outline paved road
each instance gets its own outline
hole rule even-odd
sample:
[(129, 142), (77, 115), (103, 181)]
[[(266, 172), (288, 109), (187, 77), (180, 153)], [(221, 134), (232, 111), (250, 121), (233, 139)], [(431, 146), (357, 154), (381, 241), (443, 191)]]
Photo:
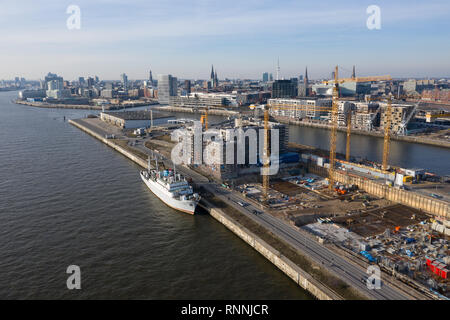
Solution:
[[(238, 194), (220, 187), (214, 184), (202, 184), (206, 189), (215, 194), (232, 206), (268, 229), (288, 243), (314, 260), (317, 264), (322, 265), (333, 274), (347, 283), (363, 292), (370, 298), (380, 300), (403, 300), (412, 298), (397, 289), (383, 282), (381, 288), (377, 290), (372, 290), (368, 289), (365, 282), (363, 283), (362, 279), (366, 279), (368, 275), (364, 269), (346, 260), (340, 256), (291, 226), (280, 219), (276, 218), (269, 214), (263, 213), (261, 209), (248, 202)], [(237, 203), (242, 201), (249, 204), (243, 207)], [(260, 211), (260, 214), (254, 214), (254, 210)]]
[[(224, 201), (233, 207), (269, 230), (298, 250), (314, 260), (318, 265), (322, 265), (329, 271), (353, 287), (357, 288), (371, 298), (382, 300), (386, 299), (391, 300), (395, 300), (412, 299), (410, 297), (382, 281), (382, 285), (380, 289), (370, 290), (362, 280), (367, 278), (368, 274), (361, 267), (350, 262), (317, 242), (280, 219), (276, 218), (269, 214), (264, 213), (261, 209), (250, 203), (238, 193), (219, 187), (217, 184), (208, 182), (208, 179), (203, 176), (183, 167), (177, 169), (184, 175), (191, 178), (198, 184), (219, 197)], [(96, 126), (82, 123), (98, 134), (104, 135), (104, 131)], [(148, 153), (150, 151), (138, 142), (137, 148)], [(237, 203), (242, 201), (249, 204), (243, 207)], [(166, 159), (167, 164), (171, 166), (171, 161)], [(255, 210), (261, 213), (254, 214)]]
[[(369, 276), (364, 269), (357, 265), (350, 262), (338, 254), (332, 251), (280, 219), (265, 213), (258, 207), (251, 203), (240, 194), (221, 187), (217, 183), (208, 182), (205, 177), (191, 170), (184, 167), (178, 167), (177, 170), (187, 177), (191, 177), (197, 184), (203, 187), (208, 191), (218, 196), (222, 200), (266, 228), (298, 250), (314, 260), (319, 265), (323, 265), (327, 270), (353, 287), (357, 288), (371, 298), (378, 300), (401, 300), (412, 299), (412, 297), (383, 282), (381, 288), (372, 290), (368, 289), (364, 279)], [(166, 158), (165, 162), (170, 166), (172, 162)], [(244, 207), (238, 204), (240, 202), (249, 204)], [(254, 214), (255, 210), (260, 214)]]

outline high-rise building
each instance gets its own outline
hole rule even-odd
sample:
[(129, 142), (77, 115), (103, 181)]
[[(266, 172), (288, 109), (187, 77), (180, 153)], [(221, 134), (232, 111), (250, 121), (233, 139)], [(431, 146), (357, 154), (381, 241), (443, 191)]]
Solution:
[(128, 88), (128, 78), (126, 74), (124, 72), (121, 76), (122, 83), (124, 90), (127, 90)]
[(273, 81), (273, 75), (271, 72), (269, 76), (269, 81)]
[(184, 83), (184, 89), (187, 95), (189, 95), (191, 92), (191, 81), (189, 80), (185, 80)]
[(85, 78), (83, 77), (79, 77), (79, 84), (82, 88), (85, 84)]
[(170, 75), (158, 75), (158, 100), (160, 104), (169, 104), (169, 100), (170, 96), (176, 96), (177, 94), (177, 78)]
[(48, 82), (52, 81), (53, 80), (57, 80), (55, 81), (59, 82), (59, 87), (62, 88), (63, 88), (63, 78), (58, 76), (55, 74), (49, 72), (45, 78), (44, 77), (43, 89), (48, 90)]
[(264, 74), (263, 72), (262, 81), (264, 82), (268, 82), (269, 80), (269, 75), (266, 71)]
[(91, 77), (90, 76), (87, 80), (87, 84), (89, 88), (93, 87), (94, 83), (94, 79)]
[(275, 98), (292, 98), (297, 96), (297, 87), (296, 82), (292, 82), (291, 80), (275, 80), (272, 85), (272, 97)]

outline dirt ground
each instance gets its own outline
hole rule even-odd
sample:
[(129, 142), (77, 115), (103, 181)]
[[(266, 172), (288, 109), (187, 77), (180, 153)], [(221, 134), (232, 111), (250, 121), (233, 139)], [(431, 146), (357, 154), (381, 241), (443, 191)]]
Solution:
[(364, 237), (372, 236), (383, 233), (387, 229), (394, 230), (396, 226), (404, 227), (417, 224), (430, 217), (428, 215), (418, 210), (397, 204), (392, 206), (376, 209), (368, 212), (350, 216), (333, 218), (333, 221), (338, 224)]

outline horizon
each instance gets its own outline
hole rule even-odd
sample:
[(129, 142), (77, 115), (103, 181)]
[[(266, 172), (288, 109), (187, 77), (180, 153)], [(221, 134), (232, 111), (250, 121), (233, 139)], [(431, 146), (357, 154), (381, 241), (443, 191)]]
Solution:
[(313, 4), (303, 1), (266, 1), (228, 2), (197, 0), (192, 4), (177, 0), (169, 1), (144, 1), (103, 0), (92, 2), (84, 0), (72, 3), (80, 7), (80, 29), (69, 30), (67, 26), (69, 3), (48, 0), (38, 5), (27, 0), (20, 3), (4, 3), (0, 15), (0, 26), (4, 32), (0, 57), (3, 63), (0, 79), (13, 79), (17, 76), (29, 79), (41, 79), (50, 71), (71, 80), (96, 75), (103, 79), (115, 79), (125, 72), (130, 79), (146, 79), (151, 69), (155, 77), (159, 74), (171, 74), (180, 79), (207, 79), (212, 64), (217, 71), (219, 79), (261, 79), (263, 71), (276, 75), (276, 59), (280, 58), (280, 78), (288, 79), (303, 74), (307, 65), (310, 79), (329, 78), (334, 65), (342, 66), (340, 76), (348, 77), (354, 64), (357, 76), (390, 75), (394, 78), (450, 78), (450, 20), (450, 5), (448, 1), (436, 0), (425, 3), (418, 1), (377, 1), (381, 11), (381, 30), (369, 30), (366, 23), (370, 15), (365, 10), (374, 3), (370, 1), (351, 1), (343, 4), (330, 1)]

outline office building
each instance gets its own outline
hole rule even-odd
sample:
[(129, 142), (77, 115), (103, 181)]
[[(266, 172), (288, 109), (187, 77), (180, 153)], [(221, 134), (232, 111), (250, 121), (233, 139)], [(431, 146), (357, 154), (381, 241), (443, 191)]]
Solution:
[(184, 83), (184, 90), (186, 94), (186, 95), (190, 95), (191, 93), (191, 81), (189, 80), (185, 80)]
[(275, 98), (293, 98), (297, 96), (297, 91), (296, 82), (292, 82), (291, 80), (277, 80), (273, 82), (272, 87), (272, 97)]
[(58, 82), (58, 87), (62, 89), (63, 87), (63, 83), (64, 81), (62, 77), (58, 76), (57, 75), (52, 73), (48, 73), (47, 76), (45, 76), (43, 84), (43, 88), (42, 89), (48, 90), (48, 84), (49, 82), (54, 80)]
[(170, 103), (170, 97), (174, 97), (177, 96), (177, 78), (170, 75), (158, 75), (158, 100), (160, 104), (166, 104), (166, 105)]
[(126, 74), (124, 72), (121, 76), (122, 85), (124, 90), (126, 91), (128, 88), (128, 78)]
[(305, 118), (314, 119), (318, 119), (322, 117), (328, 116), (329, 110), (332, 105), (332, 99), (287, 99), (273, 98), (268, 100), (268, 105), (272, 107), (270, 110), (270, 114), (274, 116), (279, 116), (293, 119), (297, 120)]
[(236, 94), (226, 94), (204, 93), (192, 93), (186, 96), (173, 96), (169, 97), (169, 103), (171, 106), (190, 107), (214, 107), (233, 106), (237, 106), (237, 101)]

